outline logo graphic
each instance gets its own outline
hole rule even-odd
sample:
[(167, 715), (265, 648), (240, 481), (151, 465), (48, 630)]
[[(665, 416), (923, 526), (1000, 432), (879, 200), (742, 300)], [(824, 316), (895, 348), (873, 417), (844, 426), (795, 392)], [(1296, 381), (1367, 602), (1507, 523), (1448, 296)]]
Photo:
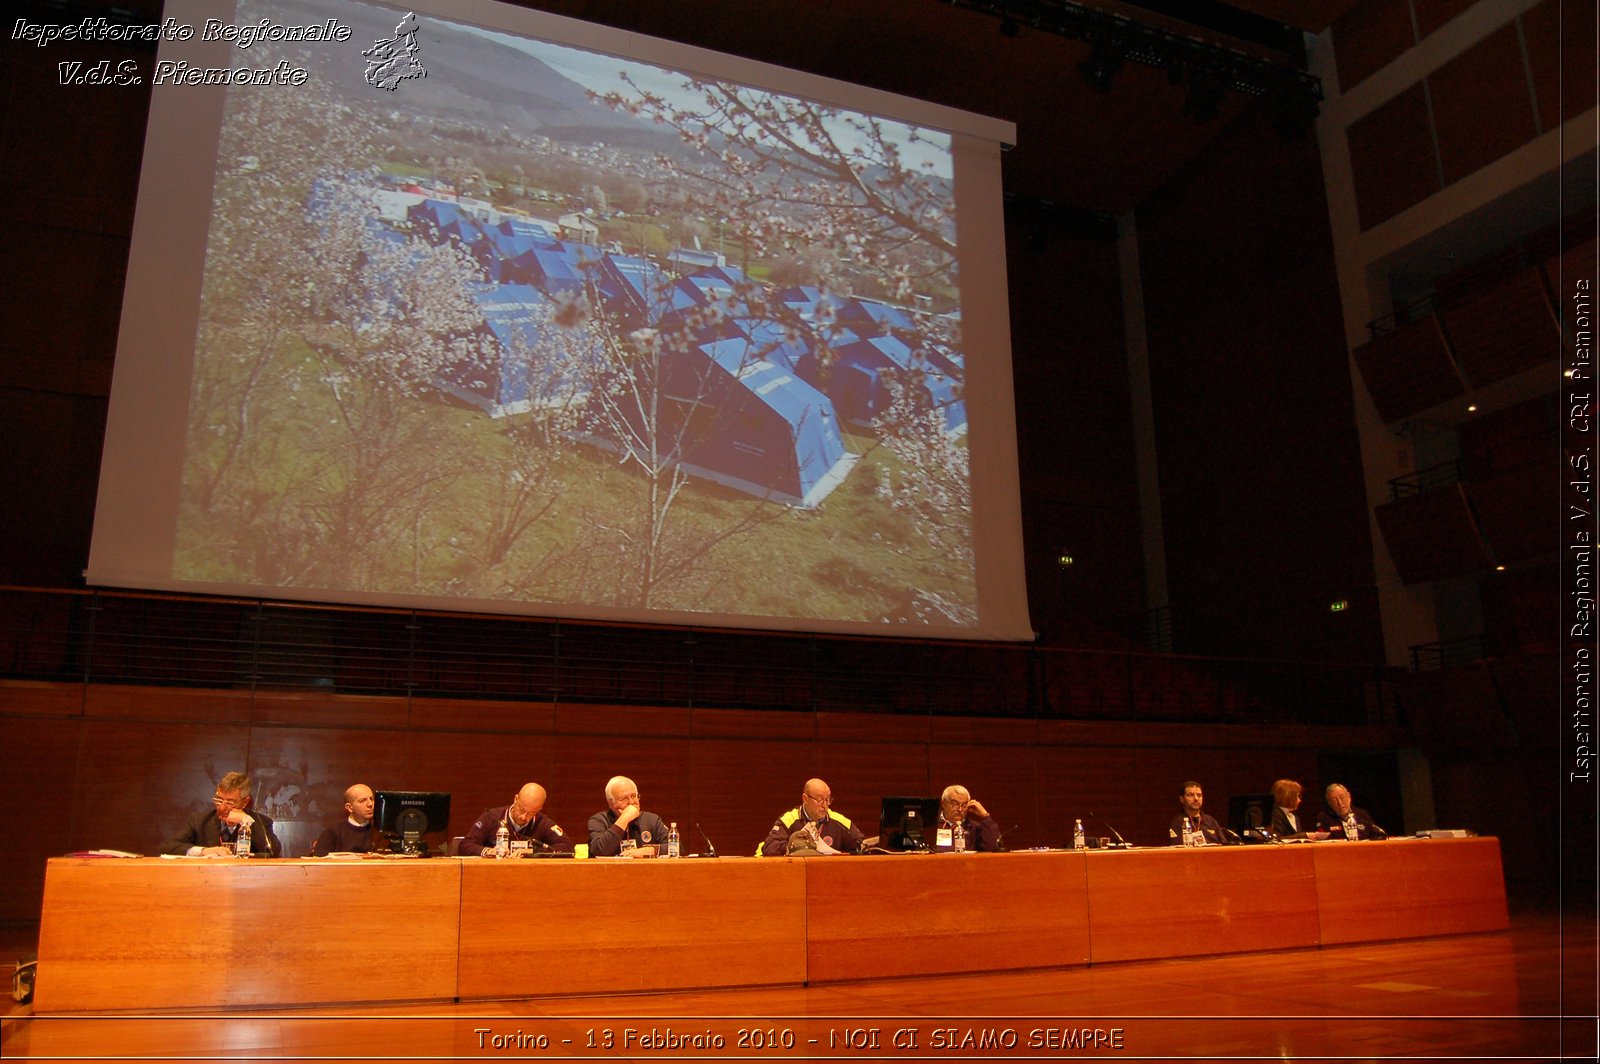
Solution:
[(368, 84), (393, 92), (400, 82), (407, 79), (426, 77), (426, 71), (417, 57), (419, 46), (417, 39), (419, 25), (415, 13), (408, 13), (396, 26), (394, 38), (377, 40), (372, 47), (361, 52), (368, 59), (364, 77)]

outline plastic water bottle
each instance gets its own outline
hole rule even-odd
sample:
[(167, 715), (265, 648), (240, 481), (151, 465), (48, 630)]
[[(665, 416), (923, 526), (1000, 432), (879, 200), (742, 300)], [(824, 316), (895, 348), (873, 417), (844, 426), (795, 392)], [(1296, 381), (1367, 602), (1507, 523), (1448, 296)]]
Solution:
[(666, 848), (665, 857), (670, 858), (678, 858), (681, 854), (681, 841), (676, 822), (671, 822), (666, 839)]
[(496, 858), (507, 858), (510, 854), (510, 842), (509, 831), (503, 819), (499, 825), (495, 835), (494, 854)]
[(1205, 842), (1205, 836), (1198, 817), (1192, 819), (1185, 816), (1184, 845), (1192, 847), (1203, 846)]
[(251, 855), (251, 828), (249, 823), (240, 824), (234, 843), (234, 857), (241, 859), (248, 859)]
[(1343, 826), (1344, 834), (1347, 840), (1354, 841), (1359, 840), (1359, 830), (1353, 812), (1346, 815), (1343, 822)]
[(964, 822), (958, 822), (953, 828), (952, 846), (954, 852), (964, 852), (966, 848), (964, 826)]
[(1076, 819), (1073, 835), (1073, 850), (1082, 850), (1086, 848), (1085, 832), (1081, 819)]

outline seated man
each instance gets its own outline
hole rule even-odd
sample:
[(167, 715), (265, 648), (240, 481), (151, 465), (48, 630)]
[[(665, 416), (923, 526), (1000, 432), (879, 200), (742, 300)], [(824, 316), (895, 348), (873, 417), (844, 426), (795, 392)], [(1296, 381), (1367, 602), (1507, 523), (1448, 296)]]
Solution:
[(363, 784), (354, 784), (346, 790), (344, 796), (344, 819), (325, 829), (312, 846), (309, 856), (324, 856), (331, 853), (371, 853), (373, 830), (372, 822), (375, 800), (373, 789)]
[(668, 828), (657, 814), (641, 811), (637, 787), (631, 779), (619, 776), (611, 778), (604, 789), (609, 809), (592, 815), (588, 820), (589, 850), (591, 857), (615, 856), (622, 852), (624, 839), (638, 844), (627, 852), (631, 856), (655, 856), (665, 847)]
[(1215, 818), (1202, 812), (1203, 790), (1199, 783), (1193, 780), (1184, 782), (1180, 794), (1180, 814), (1174, 817), (1169, 827), (1169, 838), (1173, 845), (1182, 845), (1185, 819), (1189, 822), (1191, 831), (1198, 829), (1202, 834), (1205, 844), (1231, 844), (1230, 840), (1225, 830)]
[(784, 856), (789, 854), (811, 852), (823, 854), (856, 853), (862, 849), (863, 836), (847, 817), (831, 811), (831, 791), (826, 783), (819, 779), (810, 779), (804, 786), (799, 806), (781, 815), (757, 851), (757, 856)]
[[(939, 839), (943, 839), (946, 831), (953, 832), (957, 824), (961, 825), (964, 835), (964, 849), (970, 852), (993, 852), (998, 849), (1000, 832), (998, 824), (988, 813), (985, 807), (962, 785), (951, 785), (942, 792), (940, 803)], [(937, 848), (942, 850), (949, 848), (941, 843)]]
[(528, 853), (542, 851), (573, 852), (574, 847), (560, 827), (542, 813), (546, 798), (546, 789), (530, 781), (522, 787), (510, 805), (487, 810), (475, 821), (460, 845), (459, 854), (463, 856), (494, 856), (497, 830), (504, 822), (511, 840), (511, 857), (521, 857)]
[(227, 774), (218, 781), (210, 809), (192, 814), (181, 831), (162, 844), (161, 854), (191, 856), (232, 856), (240, 829), (248, 826), (250, 830), (250, 852), (252, 857), (275, 857), (281, 853), (281, 847), (273, 831), (272, 820), (264, 813), (248, 812), (252, 799), (251, 782), (246, 773), (234, 771)]
[(1332, 839), (1351, 839), (1352, 835), (1358, 840), (1387, 838), (1386, 834), (1364, 809), (1353, 807), (1350, 792), (1341, 783), (1331, 783), (1325, 790), (1325, 799), (1329, 808), (1318, 814), (1317, 830), (1329, 832)]

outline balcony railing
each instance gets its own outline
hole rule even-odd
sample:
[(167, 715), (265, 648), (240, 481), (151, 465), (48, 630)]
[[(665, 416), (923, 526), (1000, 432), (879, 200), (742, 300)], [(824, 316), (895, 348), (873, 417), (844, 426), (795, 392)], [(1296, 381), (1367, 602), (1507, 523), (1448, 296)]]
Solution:
[(1389, 670), (1365, 666), (1177, 656), (1127, 650), (1046, 648), (1031, 645), (871, 638), (643, 626), (114, 592), (0, 588), (0, 679), (387, 696), (975, 716), (1259, 723), (1366, 724), (1392, 720)]

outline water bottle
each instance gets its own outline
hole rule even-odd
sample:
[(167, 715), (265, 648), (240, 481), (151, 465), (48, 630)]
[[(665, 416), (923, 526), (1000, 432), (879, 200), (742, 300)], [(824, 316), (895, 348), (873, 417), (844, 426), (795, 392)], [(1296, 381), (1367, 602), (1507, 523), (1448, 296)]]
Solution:
[(1359, 830), (1353, 812), (1346, 815), (1343, 822), (1343, 826), (1344, 834), (1347, 840), (1354, 841), (1359, 840)]
[(1184, 817), (1184, 823), (1183, 844), (1187, 847), (1194, 847), (1204, 845), (1204, 834), (1198, 818)]
[(964, 852), (966, 848), (965, 841), (964, 822), (959, 822), (954, 826), (952, 844), (954, 852)]
[(1081, 819), (1076, 819), (1073, 835), (1073, 850), (1082, 850), (1086, 848), (1086, 844), (1085, 833)]
[(251, 828), (249, 822), (240, 825), (234, 841), (234, 857), (241, 859), (248, 859), (251, 855)]
[(496, 858), (507, 858), (510, 854), (510, 842), (509, 831), (503, 819), (499, 825), (495, 836), (494, 853)]
[(678, 858), (681, 854), (681, 841), (676, 822), (671, 822), (666, 840), (666, 851), (665, 856), (669, 858)]

